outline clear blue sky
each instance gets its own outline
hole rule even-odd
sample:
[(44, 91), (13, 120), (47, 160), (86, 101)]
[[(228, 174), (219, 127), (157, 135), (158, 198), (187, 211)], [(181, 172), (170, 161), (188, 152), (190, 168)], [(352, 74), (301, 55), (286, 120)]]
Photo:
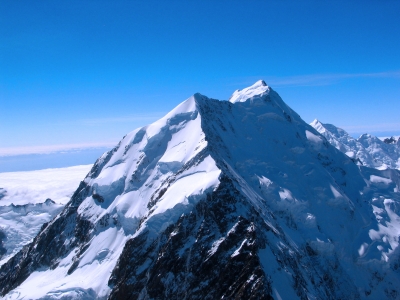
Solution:
[(232, 92), (252, 84), (262, 78), (279, 93), (286, 103), (299, 113), (306, 122), (311, 122), (314, 118), (343, 128), (354, 136), (366, 132), (378, 135), (400, 135), (400, 0), (354, 1), (289, 1), (285, 0), (255, 1), (18, 1), (2, 0), (0, 4), (0, 150), (28, 153), (51, 146), (60, 149), (64, 147), (113, 144), (119, 141), (127, 132), (156, 120), (197, 91), (212, 98), (228, 99)]

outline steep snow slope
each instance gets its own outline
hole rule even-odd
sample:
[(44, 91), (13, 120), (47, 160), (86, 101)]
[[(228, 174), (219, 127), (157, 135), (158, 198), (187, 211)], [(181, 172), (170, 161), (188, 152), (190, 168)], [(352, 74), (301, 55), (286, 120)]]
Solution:
[[(53, 252), (42, 258), (38, 264), (57, 265), (57, 268), (33, 273), (24, 284), (27, 287), (40, 285), (42, 289), (22, 288), (31, 297), (37, 298), (49, 293), (63, 293), (81, 286), (89, 295), (92, 291), (100, 297), (107, 295), (110, 290), (107, 284), (110, 275), (128, 237), (140, 234), (144, 227), (155, 235), (161, 230), (179, 217), (183, 211), (197, 202), (199, 198), (217, 185), (220, 172), (216, 167), (213, 159), (203, 150), (208, 144), (201, 129), (200, 116), (196, 108), (195, 98), (202, 96), (194, 95), (175, 109), (162, 119), (151, 125), (131, 132), (112, 150), (99, 158), (92, 170), (80, 186), (63, 212), (42, 231), (33, 243), (43, 241), (43, 248), (49, 245)], [(27, 275), (38, 267), (32, 265), (28, 265)], [(46, 286), (44, 278), (51, 278)], [(27, 247), (22, 252), (26, 251), (31, 255)], [(66, 232), (71, 228), (73, 232)]]
[(234, 299), (333, 299), (396, 298), (400, 294), (398, 235), (399, 228), (400, 174), (395, 170), (382, 171), (358, 166), (348, 157), (331, 145), (314, 128), (307, 124), (262, 80), (250, 87), (234, 93), (229, 101), (219, 101), (195, 94), (157, 122), (129, 133), (115, 148), (100, 158), (59, 215), (42, 229), (38, 237), (0, 268), (0, 290), (5, 299), (39, 298), (48, 299), (219, 299), (223, 298)]
[(4, 263), (13, 255), (34, 238), (40, 230), (41, 226), (55, 217), (69, 200), (80, 181), (89, 171), (92, 165), (84, 165), (72, 167), (55, 169), (49, 169), (25, 172), (12, 172), (0, 173), (0, 266)]
[(310, 125), (316, 129), (320, 133), (334, 146), (341, 151), (361, 164), (368, 167), (383, 169), (389, 168), (400, 169), (400, 143), (386, 143), (377, 137), (366, 134), (361, 135), (358, 139), (351, 138), (347, 132), (342, 129), (338, 128), (331, 124), (324, 124), (317, 120), (314, 120)]

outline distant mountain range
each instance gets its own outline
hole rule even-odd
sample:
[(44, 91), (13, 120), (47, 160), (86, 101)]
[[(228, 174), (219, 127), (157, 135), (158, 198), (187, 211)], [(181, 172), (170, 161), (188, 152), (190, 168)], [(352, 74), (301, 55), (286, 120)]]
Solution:
[(391, 168), (400, 170), (400, 138), (390, 137), (382, 140), (377, 137), (367, 134), (363, 134), (357, 139), (355, 139), (342, 129), (338, 128), (331, 124), (324, 124), (317, 120), (314, 120), (310, 125), (316, 129), (321, 134), (335, 147), (360, 164), (368, 167), (382, 169)]
[(395, 161), (394, 143), (387, 144), (368, 135), (357, 140), (349, 138), (343, 130), (315, 121), (310, 127), (262, 80), (249, 87), (235, 91), (229, 101), (218, 101), (199, 94), (194, 94), (157, 122), (127, 134), (116, 147), (102, 155), (79, 185), (70, 200), (56, 217), (43, 225), (34, 239), (0, 267), (0, 292), (4, 299), (396, 299), (400, 297), (400, 192), (400, 173)]

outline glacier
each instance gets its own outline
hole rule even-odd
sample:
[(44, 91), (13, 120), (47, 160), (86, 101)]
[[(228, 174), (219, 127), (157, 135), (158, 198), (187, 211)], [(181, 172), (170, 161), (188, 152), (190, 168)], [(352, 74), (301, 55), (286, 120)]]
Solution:
[(301, 119), (265, 81), (260, 80), (250, 87), (235, 91), (228, 101), (215, 100), (197, 93), (179, 105), (159, 121), (129, 133), (111, 150), (99, 158), (60, 213), (52, 220), (44, 224), (36, 237), (0, 267), (0, 293), (4, 299), (306, 299), (395, 299), (400, 297), (400, 259), (398, 246), (400, 233), (399, 200), (400, 175), (399, 170), (371, 168), (361, 164), (333, 146), (324, 135)]

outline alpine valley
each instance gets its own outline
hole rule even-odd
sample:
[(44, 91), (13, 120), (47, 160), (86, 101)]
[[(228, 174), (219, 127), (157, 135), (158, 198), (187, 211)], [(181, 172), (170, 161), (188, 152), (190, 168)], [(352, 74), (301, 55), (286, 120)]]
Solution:
[(335, 137), (334, 128), (318, 122), (308, 125), (262, 80), (252, 86), (235, 91), (229, 101), (214, 100), (200, 94), (193, 95), (157, 122), (135, 130), (124, 137), (117, 146), (99, 158), (67, 203), (55, 217), (42, 225), (37, 235), (0, 267), (0, 295), (5, 299), (398, 299), (400, 295), (400, 174), (398, 161), (392, 152), (388, 152), (391, 159), (382, 162), (363, 160), (361, 141), (351, 141), (355, 146), (344, 143), (343, 132)]

